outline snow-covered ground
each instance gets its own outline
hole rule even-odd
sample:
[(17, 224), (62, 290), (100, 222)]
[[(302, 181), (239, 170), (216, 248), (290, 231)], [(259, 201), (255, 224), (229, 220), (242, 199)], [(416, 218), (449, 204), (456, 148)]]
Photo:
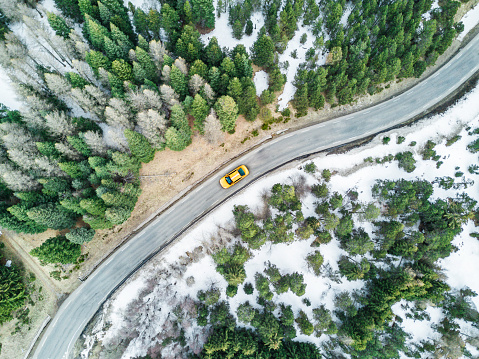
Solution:
[(464, 26), (464, 30), (458, 37), (458, 39), (462, 41), (462, 40), (468, 32), (474, 28), (479, 22), (479, 4), (476, 4), (474, 8), (467, 12), (461, 20), (463, 22)]
[(215, 21), (215, 26), (214, 30), (206, 34), (201, 35), (201, 38), (205, 44), (208, 44), (210, 39), (215, 36), (218, 40), (219, 47), (227, 47), (228, 49), (232, 49), (239, 44), (243, 44), (248, 52), (255, 41), (256, 41), (258, 32), (264, 24), (264, 17), (260, 12), (256, 12), (251, 15), (251, 20), (253, 23), (253, 33), (249, 36), (245, 34), (239, 40), (233, 37), (232, 29), (228, 22), (228, 13), (221, 13), (219, 18), (217, 17)]
[(269, 74), (264, 71), (259, 71), (254, 74), (254, 82), (257, 96), (260, 96), (262, 92), (268, 88), (268, 75)]
[[(280, 67), (287, 63), (288, 65), (287, 69), (282, 71), (282, 72), (286, 71), (286, 77), (287, 77), (283, 92), (278, 98), (279, 111), (285, 109), (290, 101), (292, 100), (296, 91), (296, 87), (292, 84), (298, 68), (301, 63), (305, 62), (306, 53), (313, 45), (315, 37), (310, 30), (309, 27), (299, 27), (294, 36), (288, 43), (286, 50), (279, 57)], [(318, 66), (324, 64), (326, 60), (326, 55), (321, 53), (316, 63)], [(303, 44), (299, 43), (303, 34), (307, 34), (307, 41)], [(291, 55), (296, 49), (296, 59)]]
[(20, 100), (17, 96), (11, 83), (11, 82), (4, 69), (0, 65), (0, 103), (2, 103), (10, 109), (13, 110), (19, 110), (22, 108), (22, 104)]
[[(469, 165), (478, 163), (478, 156), (467, 151), (465, 146), (478, 136), (469, 136), (465, 127), (477, 128), (479, 124), (479, 87), (446, 112), (421, 121), (410, 126), (379, 135), (368, 144), (344, 154), (336, 155), (322, 154), (313, 159), (319, 171), (328, 168), (334, 173), (330, 185), (330, 191), (337, 191), (343, 194), (351, 188), (359, 192), (359, 202), (368, 202), (373, 199), (370, 190), (376, 179), (421, 178), (432, 182), (436, 177), (451, 176), (458, 170), (464, 172), (466, 177), (477, 182), (462, 191), (479, 201), (479, 177), (466, 171)], [(164, 276), (164, 269), (178, 266), (178, 258), (200, 246), (205, 246), (218, 236), (219, 228), (228, 228), (233, 222), (233, 205), (247, 205), (254, 211), (262, 207), (262, 195), (278, 182), (290, 184), (303, 175), (309, 185), (317, 183), (315, 175), (306, 174), (301, 168), (304, 163), (296, 167), (276, 172), (252, 185), (245, 191), (226, 202), (187, 232), (183, 238), (161, 255), (148, 263), (108, 304), (110, 314), (106, 314), (105, 322), (112, 324), (108, 329), (96, 332), (96, 338), (111, 342), (121, 333), (125, 333), (121, 315), (140, 303), (134, 294), (144, 290), (147, 284), (161, 288), (144, 297), (143, 302), (148, 301), (148, 308), (156, 302), (161, 312), (144, 320), (143, 324), (135, 327), (140, 335), (131, 341), (122, 358), (132, 358), (146, 353), (147, 348), (157, 342), (156, 338), (169, 311), (176, 302), (188, 296), (195, 298), (198, 291), (207, 289), (213, 285), (221, 289), (222, 299), (226, 299), (225, 293), (226, 281), (215, 269), (215, 265), (210, 255), (190, 265), (181, 276)], [(278, 266), (282, 274), (297, 271), (304, 274), (304, 280), (307, 284), (305, 296), (298, 298), (290, 292), (275, 296), (273, 300), (291, 305), (295, 314), (302, 308), (310, 317), (312, 308), (322, 304), (332, 311), (334, 295), (343, 290), (349, 291), (362, 287), (363, 281), (349, 282), (342, 277), (342, 283), (337, 283), (324, 276), (318, 278), (311, 273), (304, 260), (305, 256), (313, 250), (309, 240), (289, 244), (268, 244), (253, 252), (254, 256), (245, 265), (247, 277), (246, 282), (253, 282), (255, 272), (263, 272), (265, 262), (270, 261)], [(474, 275), (479, 269), (479, 241), (468, 234), (478, 230), (469, 221), (461, 234), (452, 243), (460, 249), (439, 263), (447, 277), (447, 282), (454, 290), (467, 286), (479, 294), (479, 276)], [(406, 318), (402, 307), (403, 301), (393, 306), (393, 311), (404, 319), (403, 326), (412, 336), (411, 342), (438, 337), (431, 325), (438, 322), (442, 315), (439, 308), (427, 308), (430, 320), (419, 321)], [(397, 162), (381, 164), (364, 163), (364, 159), (370, 157), (376, 158), (402, 151), (412, 151), (417, 162), (415, 171), (409, 174), (398, 168)], [(337, 239), (318, 247), (328, 265), (337, 270), (337, 261), (343, 250), (339, 248)], [(442, 166), (438, 169), (435, 161), (422, 161), (420, 153), (428, 139), (437, 143), (435, 150), (441, 156)], [(255, 307), (256, 297), (246, 295), (240, 285), (237, 295), (229, 300), (233, 314), (239, 304), (247, 300)], [(311, 195), (303, 200), (303, 212), (305, 217), (314, 214), (314, 199)], [(445, 190), (435, 187), (433, 198), (453, 196), (456, 190)], [(324, 335), (320, 338), (299, 335), (297, 340), (307, 340), (319, 344), (328, 338)], [(450, 146), (446, 147), (446, 140), (458, 134), (463, 137)], [(385, 135), (392, 138), (388, 145), (383, 145), (382, 139)], [(305, 306), (301, 298), (308, 298), (312, 303), (311, 307)], [(396, 144), (399, 136), (407, 138), (402, 144)], [(471, 299), (479, 309), (479, 296)], [(187, 285), (185, 280), (194, 277), (194, 284)], [(174, 300), (165, 293), (174, 289)], [(88, 358), (88, 351), (84, 350), (83, 358)], [(418, 142), (415, 146), (409, 146), (412, 141)], [(468, 346), (469, 351), (475, 353), (472, 347)]]

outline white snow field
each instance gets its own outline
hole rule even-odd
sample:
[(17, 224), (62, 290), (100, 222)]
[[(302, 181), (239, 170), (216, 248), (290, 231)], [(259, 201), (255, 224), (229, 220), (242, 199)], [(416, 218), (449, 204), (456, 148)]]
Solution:
[[(224, 228), (231, 228), (233, 221), (233, 205), (247, 205), (254, 211), (262, 207), (262, 196), (276, 183), (292, 184), (304, 175), (307, 185), (318, 183), (319, 174), (307, 174), (301, 168), (311, 159), (291, 168), (278, 171), (258, 181), (222, 205), (188, 231), (185, 235), (165, 252), (153, 259), (107, 302), (102, 319), (105, 325), (87, 339), (88, 344), (97, 339), (107, 346), (115, 345), (120, 337), (131, 331), (137, 333), (121, 358), (126, 359), (146, 354), (149, 347), (158, 345), (166, 330), (165, 321), (178, 303), (188, 303), (188, 297), (195, 298), (198, 291), (208, 289), (213, 285), (221, 290), (221, 299), (227, 300), (225, 293), (227, 284), (223, 277), (215, 271), (215, 265), (211, 257), (207, 256), (188, 266), (184, 272), (178, 270), (187, 251), (191, 253), (197, 246), (205, 246), (214, 239), (225, 235)], [(476, 88), (443, 114), (433, 116), (409, 126), (378, 135), (369, 144), (338, 155), (322, 154), (312, 159), (318, 168), (317, 173), (324, 169), (330, 169), (333, 174), (330, 184), (330, 192), (336, 191), (344, 195), (348, 190), (353, 189), (359, 192), (359, 202), (372, 202), (371, 187), (377, 179), (425, 179), (432, 182), (436, 177), (451, 176), (458, 170), (464, 172), (466, 178), (474, 180), (475, 184), (461, 191), (479, 201), (479, 177), (466, 171), (469, 165), (478, 163), (478, 155), (466, 150), (466, 146), (476, 138), (467, 134), (466, 127), (478, 128), (479, 124), (479, 88)], [(269, 261), (277, 266), (282, 274), (296, 271), (302, 273), (307, 286), (305, 296), (298, 297), (289, 292), (274, 296), (273, 301), (291, 305), (296, 315), (301, 308), (310, 316), (312, 309), (322, 304), (331, 311), (334, 307), (333, 298), (339, 291), (359, 289), (365, 284), (362, 280), (348, 282), (343, 276), (339, 284), (323, 274), (318, 278), (308, 269), (304, 257), (318, 248), (324, 258), (324, 265), (330, 265), (332, 270), (337, 270), (337, 260), (344, 251), (340, 248), (336, 239), (317, 248), (310, 248), (310, 239), (289, 244), (266, 244), (261, 249), (253, 251), (254, 256), (245, 265), (247, 277), (246, 282), (254, 283), (254, 273), (263, 271), (265, 262)], [(453, 242), (459, 250), (439, 262), (453, 291), (467, 286), (479, 294), (479, 276), (473, 274), (479, 270), (479, 241), (468, 234), (478, 230), (470, 220)], [(406, 302), (402, 301), (393, 306), (393, 311), (404, 319), (403, 328), (413, 336), (408, 342), (415, 343), (423, 339), (435, 339), (438, 335), (431, 326), (442, 318), (441, 309), (430, 307), (426, 310), (431, 320), (418, 321), (406, 318), (402, 306)], [(402, 151), (412, 151), (417, 162), (415, 171), (409, 174), (399, 168), (396, 162), (382, 164), (366, 163), (364, 159), (370, 157), (376, 158)], [(193, 319), (185, 332), (188, 343), (195, 352), (199, 351), (206, 337)], [(436, 169), (436, 162), (422, 160), (420, 153), (429, 139), (437, 143), (435, 150), (441, 156), (442, 166)], [(255, 307), (258, 292), (246, 296), (241, 285), (236, 296), (228, 299), (232, 315), (239, 304), (247, 300)], [(313, 214), (315, 200), (310, 193), (303, 201), (304, 218)], [(456, 189), (445, 190), (434, 186), (433, 198), (454, 196)], [(295, 340), (313, 342), (318, 345), (329, 339), (327, 334), (320, 338), (299, 335)], [(469, 326), (461, 322), (461, 331), (466, 334), (478, 334)], [(165, 358), (173, 358), (175, 354), (168, 345), (162, 352)], [(460, 134), (461, 139), (450, 146), (446, 146), (446, 140)], [(385, 135), (391, 138), (389, 145), (384, 145), (382, 140)], [(467, 347), (473, 355), (479, 354), (469, 343)], [(312, 304), (309, 308), (301, 301), (307, 297)], [(84, 349), (81, 358), (88, 358), (90, 350)], [(402, 144), (396, 143), (398, 136), (406, 137)], [(475, 297), (472, 302), (479, 308), (479, 297)], [(373, 229), (366, 223), (362, 223), (369, 233)], [(186, 285), (186, 278), (190, 278), (190, 285)], [(412, 141), (418, 142), (415, 146), (410, 146)]]

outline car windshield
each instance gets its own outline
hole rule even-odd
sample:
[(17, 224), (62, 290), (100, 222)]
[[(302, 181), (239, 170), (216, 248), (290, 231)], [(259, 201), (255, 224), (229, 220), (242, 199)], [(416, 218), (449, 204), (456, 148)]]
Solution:
[(229, 176), (228, 176), (226, 177), (225, 178), (226, 182), (229, 184), (233, 183), (233, 182)]
[(239, 168), (238, 171), (241, 176), (244, 176), (245, 174), (244, 170), (241, 168)]

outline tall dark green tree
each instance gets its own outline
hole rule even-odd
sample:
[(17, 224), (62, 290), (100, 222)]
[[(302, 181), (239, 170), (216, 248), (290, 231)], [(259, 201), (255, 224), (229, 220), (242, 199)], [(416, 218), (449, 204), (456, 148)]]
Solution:
[(131, 152), (133, 156), (135, 156), (140, 162), (147, 163), (153, 160), (155, 153), (155, 149), (151, 146), (146, 137), (139, 133), (131, 130), (127, 128), (124, 132), (126, 138)]
[(47, 264), (51, 263), (52, 264), (59, 263), (64, 264), (75, 263), (77, 259), (81, 254), (81, 248), (80, 244), (73, 243), (68, 240), (65, 236), (58, 236), (47, 239), (41, 246), (32, 249), (30, 252), (31, 255), (38, 258), (41, 262)]

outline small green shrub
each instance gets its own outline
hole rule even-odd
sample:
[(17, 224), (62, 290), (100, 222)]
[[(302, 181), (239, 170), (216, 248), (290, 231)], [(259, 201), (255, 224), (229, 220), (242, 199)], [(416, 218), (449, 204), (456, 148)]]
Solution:
[(317, 168), (317, 167), (314, 162), (309, 162), (311, 163), (306, 164), (304, 167), (305, 172), (308, 173), (315, 173)]
[(452, 138), (447, 140), (446, 145), (446, 146), (450, 146), (456, 142), (463, 137), (459, 135), (457, 135), (453, 137)]
[(403, 168), (406, 172), (410, 173), (414, 171), (417, 167), (415, 165), (416, 161), (413, 156), (412, 152), (408, 151), (400, 153), (396, 154), (395, 158), (398, 162), (398, 166), (399, 168)]
[(386, 136), (384, 138), (383, 136), (382, 143), (385, 145), (387, 145), (390, 141), (391, 140), (390, 137)]
[(253, 293), (254, 289), (253, 285), (252, 284), (248, 282), (249, 283), (245, 283), (243, 288), (244, 292), (248, 295), (251, 295)]
[(475, 153), (479, 151), (479, 138), (467, 145), (467, 149), (472, 153)]
[(228, 285), (226, 291), (226, 295), (229, 297), (233, 297), (237, 294), (238, 288), (237, 286), (232, 285)]
[(405, 137), (403, 136), (398, 136), (397, 140), (397, 144), (401, 144), (402, 143), (405, 141)]
[(324, 169), (322, 172), (322, 176), (325, 181), (328, 182), (330, 181), (332, 173), (331, 175), (331, 173), (329, 169)]
[(302, 35), (300, 39), (300, 43), (303, 44), (307, 41), (307, 34), (305, 33), (303, 34)]

